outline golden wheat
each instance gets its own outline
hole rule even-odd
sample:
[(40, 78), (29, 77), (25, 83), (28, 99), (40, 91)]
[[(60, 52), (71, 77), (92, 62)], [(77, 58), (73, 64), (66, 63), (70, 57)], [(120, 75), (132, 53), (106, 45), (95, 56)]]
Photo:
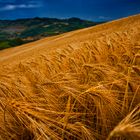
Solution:
[[(140, 90), (140, 57), (139, 38), (139, 24), (139, 18), (135, 17), (136, 21), (134, 23), (133, 18), (128, 19), (132, 26), (121, 26), (119, 20), (114, 30), (116, 31), (109, 31), (107, 30), (105, 34), (102, 34), (101, 29), (105, 29), (106, 26), (111, 27), (117, 23), (106, 24), (98, 27), (99, 33), (92, 34), (92, 32), (85, 31), (88, 36), (81, 35), (81, 40), (79, 43), (80, 37), (74, 38), (78, 32), (72, 33), (74, 42), (70, 39), (66, 40), (69, 41), (61, 48), (59, 47), (47, 52), (43, 51), (48, 49), (46, 48), (35, 57), (23, 60), (16, 64), (6, 66), (6, 61), (1, 70), (0, 79), (0, 140), (95, 140), (114, 139), (125, 140), (127, 139), (136, 140), (140, 139)], [(53, 43), (57, 45), (62, 45), (61, 40), (55, 38)], [(93, 28), (93, 32), (95, 32), (97, 28)], [(135, 28), (131, 27), (135, 24)]]

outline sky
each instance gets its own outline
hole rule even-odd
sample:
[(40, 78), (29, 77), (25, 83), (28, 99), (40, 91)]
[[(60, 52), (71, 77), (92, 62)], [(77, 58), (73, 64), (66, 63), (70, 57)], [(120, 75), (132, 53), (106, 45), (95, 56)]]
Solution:
[(107, 21), (129, 16), (131, 15), (140, 14), (140, 0), (0, 0), (0, 19), (15, 19), (24, 18), (41, 17), (62, 18), (79, 17), (77, 18), (85, 19), (93, 21)]

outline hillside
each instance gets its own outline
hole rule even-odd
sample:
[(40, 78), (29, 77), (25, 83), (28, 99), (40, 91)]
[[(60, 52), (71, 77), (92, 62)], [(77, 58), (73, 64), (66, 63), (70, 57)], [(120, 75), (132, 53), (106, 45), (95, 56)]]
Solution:
[(3, 140), (59, 140), (110, 140), (140, 140), (140, 39), (140, 15), (130, 17), (91, 27), (47, 38), (20, 46), (0, 51), (0, 135), (0, 139)]
[(8, 20), (0, 20), (0, 50), (7, 48), (14, 47), (12, 46), (17, 46), (33, 41), (38, 40), (45, 37), (56, 35), (71, 31), (78, 29), (84, 28), (92, 26), (103, 23), (104, 22), (95, 22), (84, 20), (82, 20), (78, 18), (60, 19), (50, 18), (28, 18), (30, 19), (26, 19)]

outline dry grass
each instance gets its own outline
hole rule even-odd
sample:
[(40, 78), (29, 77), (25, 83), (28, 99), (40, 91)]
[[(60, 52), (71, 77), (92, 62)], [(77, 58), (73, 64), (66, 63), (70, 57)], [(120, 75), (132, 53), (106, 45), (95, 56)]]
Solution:
[(113, 32), (95, 39), (85, 40), (83, 42), (74, 44), (68, 44), (65, 48), (53, 50), (47, 54), (43, 53), (37, 57), (24, 61), (22, 61), (11, 68), (7, 69), (5, 73), (1, 73), (0, 84), (0, 140), (102, 140), (106, 139), (111, 140), (128, 140), (126, 139), (136, 140), (140, 139), (140, 60), (140, 49), (138, 40), (132, 40), (132, 36), (136, 35), (135, 38), (140, 36), (136, 27), (133, 32), (131, 28), (124, 33), (123, 31)]

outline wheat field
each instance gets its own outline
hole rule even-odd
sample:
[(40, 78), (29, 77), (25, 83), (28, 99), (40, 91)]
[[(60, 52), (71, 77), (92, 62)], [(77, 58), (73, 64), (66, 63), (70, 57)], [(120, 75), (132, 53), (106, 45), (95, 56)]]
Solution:
[(101, 25), (64, 34), (59, 36), (51, 37), (25, 45), (1, 51), (0, 54), (0, 140), (139, 140), (140, 138), (140, 14)]

